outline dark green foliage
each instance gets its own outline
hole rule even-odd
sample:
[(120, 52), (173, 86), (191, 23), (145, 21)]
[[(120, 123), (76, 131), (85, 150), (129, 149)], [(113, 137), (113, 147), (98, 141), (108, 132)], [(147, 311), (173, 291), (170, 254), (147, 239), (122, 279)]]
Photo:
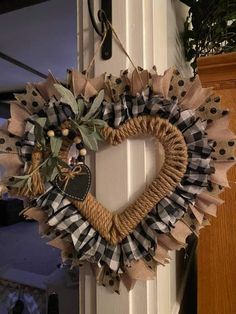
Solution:
[(236, 51), (236, 0), (179, 0), (190, 7), (188, 16), (184, 24), (184, 29), (182, 36), (186, 60), (189, 61), (195, 73), (196, 73), (196, 59), (201, 56), (213, 55), (228, 52)]

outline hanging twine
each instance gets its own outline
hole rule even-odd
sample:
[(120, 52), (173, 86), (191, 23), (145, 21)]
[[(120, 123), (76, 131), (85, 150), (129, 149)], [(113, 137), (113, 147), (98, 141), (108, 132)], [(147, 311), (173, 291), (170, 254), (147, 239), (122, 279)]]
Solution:
[(85, 72), (86, 79), (88, 80), (88, 76), (94, 63), (98, 53), (100, 51), (105, 40), (107, 35), (107, 27), (105, 27), (105, 30), (104, 35), (101, 42), (100, 43), (97, 47), (95, 51), (94, 55), (87, 68)]
[(124, 46), (122, 42), (114, 28), (108, 19), (106, 17), (106, 23), (104, 23), (105, 30), (104, 33), (102, 40), (96, 49), (94, 55), (87, 68), (85, 72), (86, 81), (85, 85), (86, 84), (88, 80), (88, 76), (91, 69), (95, 61), (96, 57), (98, 53), (101, 49), (105, 40), (109, 29), (111, 30), (114, 37), (116, 41), (122, 50), (129, 60), (134, 69), (137, 73), (142, 87), (145, 88), (145, 86), (141, 76), (138, 70), (138, 69), (132, 60), (130, 56)]
[(109, 28), (111, 29), (115, 39), (120, 47), (121, 49), (125, 54), (129, 60), (135, 71), (137, 72), (139, 80), (140, 80), (142, 88), (145, 88), (145, 86), (141, 76), (138, 69), (132, 60), (130, 56), (124, 46), (117, 33), (112, 25), (108, 19), (106, 21), (108, 25)]

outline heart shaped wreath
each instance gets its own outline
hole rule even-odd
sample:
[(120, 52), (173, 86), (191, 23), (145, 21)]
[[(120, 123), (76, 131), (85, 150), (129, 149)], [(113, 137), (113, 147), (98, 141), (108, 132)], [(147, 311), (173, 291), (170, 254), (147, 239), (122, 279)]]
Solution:
[[(24, 216), (38, 221), (40, 234), (49, 237), (49, 244), (61, 249), (63, 262), (69, 261), (73, 267), (88, 262), (93, 265), (98, 283), (110, 287), (118, 293), (121, 279), (129, 290), (137, 279), (150, 279), (154, 277), (156, 265), (168, 263), (169, 259), (168, 250), (178, 250), (186, 245), (186, 238), (193, 232), (198, 235), (201, 228), (208, 224), (208, 215), (216, 215), (216, 206), (224, 202), (217, 197), (224, 187), (228, 187), (227, 170), (234, 164), (235, 136), (228, 128), (229, 118), (228, 110), (220, 109), (220, 98), (214, 95), (212, 89), (202, 88), (199, 78), (191, 79), (182, 78), (177, 70), (169, 69), (161, 76), (156, 73), (155, 68), (150, 72), (140, 68), (134, 70), (130, 76), (126, 70), (118, 77), (101, 75), (100, 77), (89, 79), (75, 70), (69, 72), (69, 88), (62, 87), (50, 73), (46, 82), (38, 84), (27, 84), (26, 94), (15, 94), (16, 100), (11, 103), (11, 117), (5, 127), (0, 130), (0, 162), (5, 168), (5, 182), (11, 194), (26, 198), (27, 207), (24, 211)], [(160, 171), (155, 179), (135, 201), (120, 213), (112, 213), (101, 204), (89, 192), (91, 174), (85, 163), (86, 149), (98, 150), (98, 141), (106, 141), (114, 146), (129, 138), (138, 135), (155, 136), (163, 147), (165, 154), (164, 162)], [(78, 151), (77, 158), (72, 164), (69, 160), (70, 149), (74, 144)]]

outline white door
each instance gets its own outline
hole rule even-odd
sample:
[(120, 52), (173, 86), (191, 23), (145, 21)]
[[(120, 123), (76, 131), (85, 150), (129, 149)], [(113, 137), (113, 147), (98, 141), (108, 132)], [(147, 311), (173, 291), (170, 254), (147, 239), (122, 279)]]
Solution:
[[(168, 50), (170, 38), (175, 39), (176, 26), (174, 8), (170, 0), (112, 0), (113, 26), (121, 39), (125, 48), (128, 52), (135, 64), (150, 70), (155, 63), (160, 74), (170, 66), (175, 64), (175, 55), (179, 55), (174, 44)], [(95, 178), (93, 190), (98, 200), (109, 209), (114, 210), (121, 208), (126, 204), (133, 201), (146, 184), (152, 180), (158, 170), (158, 155), (152, 139), (131, 139), (116, 147), (101, 146), (99, 152), (94, 155), (90, 155), (87, 161), (90, 165)], [(178, 313), (178, 296), (176, 286), (175, 254), (172, 254), (173, 260), (166, 268), (158, 267), (157, 277), (154, 281), (137, 282), (133, 290), (129, 292), (122, 286), (120, 295), (113, 294), (102, 287), (97, 286), (94, 278), (88, 266), (81, 269), (80, 284), (80, 314), (171, 314)], [(86, 1), (78, 0), (78, 57), (80, 70), (86, 68), (93, 55), (94, 48), (99, 41), (90, 23)], [(113, 40), (113, 51), (111, 60), (105, 61), (101, 60), (99, 56), (96, 58), (94, 70), (96, 75), (106, 72), (118, 75), (121, 69), (132, 68), (127, 58), (115, 42)], [(99, 0), (95, 0), (95, 16), (98, 9)]]

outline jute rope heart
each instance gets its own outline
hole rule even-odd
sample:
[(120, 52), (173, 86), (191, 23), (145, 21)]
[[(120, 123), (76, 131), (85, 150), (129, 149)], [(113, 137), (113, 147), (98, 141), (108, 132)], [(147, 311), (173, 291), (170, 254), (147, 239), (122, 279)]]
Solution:
[[(101, 130), (104, 139), (112, 145), (118, 145), (128, 138), (140, 135), (155, 136), (163, 146), (165, 154), (165, 160), (159, 174), (145, 190), (143, 194), (139, 197), (129, 206), (120, 213), (113, 213), (100, 204), (92, 194), (88, 194), (87, 198), (82, 202), (71, 199), (71, 202), (78, 208), (81, 213), (100, 234), (105, 239), (111, 244), (115, 245), (121, 242), (127, 235), (131, 233), (153, 207), (165, 196), (177, 186), (186, 171), (187, 159), (187, 150), (185, 141), (180, 131), (166, 120), (159, 117), (144, 116), (140, 116), (130, 120), (117, 129), (106, 127)], [(71, 143), (67, 143), (64, 148), (63, 158), (67, 160), (67, 153)]]

